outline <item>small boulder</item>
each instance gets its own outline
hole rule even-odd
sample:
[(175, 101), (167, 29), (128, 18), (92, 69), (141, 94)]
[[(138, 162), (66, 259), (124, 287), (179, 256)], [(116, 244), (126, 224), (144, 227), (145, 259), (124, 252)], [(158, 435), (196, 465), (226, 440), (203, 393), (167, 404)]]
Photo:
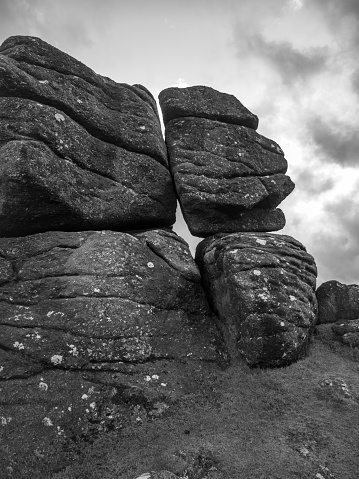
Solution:
[(307, 253), (303, 245), (289, 236), (260, 233), (237, 233), (235, 234), (218, 234), (201, 242), (197, 247), (196, 260), (199, 265), (208, 299), (213, 309), (218, 314), (218, 323), (226, 340), (231, 356), (235, 357), (239, 352), (250, 366), (270, 367), (287, 365), (304, 355), (316, 321), (317, 305), (315, 294), (316, 268), (313, 257)]
[(352, 347), (359, 347), (359, 319), (354, 319), (356, 320), (344, 321), (339, 322), (333, 324), (331, 328), (335, 334), (343, 343), (348, 345)]
[(250, 112), (237, 98), (232, 95), (220, 92), (212, 88), (205, 86), (191, 86), (193, 87), (181, 88), (173, 87), (163, 90), (159, 95), (159, 100), (163, 115), (165, 126), (172, 119), (184, 117), (195, 117), (206, 118), (244, 126), (254, 129), (258, 128), (258, 117)]
[(354, 284), (348, 285), (333, 280), (322, 283), (319, 287), (316, 292), (318, 303), (318, 324), (336, 322), (346, 320), (353, 320), (359, 318), (359, 285)]

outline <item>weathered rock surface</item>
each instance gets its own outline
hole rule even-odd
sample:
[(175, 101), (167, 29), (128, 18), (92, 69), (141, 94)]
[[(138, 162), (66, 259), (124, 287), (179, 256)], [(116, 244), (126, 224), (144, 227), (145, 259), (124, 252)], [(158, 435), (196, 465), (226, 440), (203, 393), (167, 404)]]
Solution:
[(169, 153), (170, 165), (184, 217), (192, 234), (197, 236), (204, 237), (220, 232), (255, 231), (270, 231), (282, 229), (285, 224), (284, 214), (275, 208), (294, 190), (294, 184), (286, 174), (287, 162), (280, 147), (274, 142), (245, 127), (202, 118), (188, 117), (170, 120), (166, 127), (166, 141)]
[(359, 319), (359, 285), (354, 284), (350, 285), (343, 284), (334, 280), (333, 280), (322, 283), (316, 292), (318, 303), (318, 324), (335, 322), (345, 320)]
[(239, 351), (250, 366), (281, 366), (293, 362), (304, 354), (317, 317), (317, 304), (315, 295), (316, 267), (313, 259), (299, 242), (289, 236), (272, 234), (238, 233), (236, 234), (218, 234), (201, 242), (197, 248), (196, 259), (201, 271), (208, 298), (213, 309), (217, 312), (220, 326), (233, 357)]
[(256, 130), (258, 126), (258, 117), (250, 112), (239, 100), (232, 95), (220, 92), (212, 88), (204, 86), (191, 86), (193, 87), (181, 88), (172, 87), (164, 90), (158, 94), (163, 116), (165, 126), (172, 119), (183, 117), (196, 117), (205, 118), (248, 127)]
[(8, 446), (8, 452), (1, 451), (0, 462), (16, 472), (22, 459), (14, 456), (21, 449), (36, 469), (44, 456), (48, 465), (51, 446), (61, 464), (61, 448), (66, 442), (79, 436), (96, 435), (99, 431), (120, 428), (138, 412), (155, 417), (167, 410), (176, 399), (196, 386), (205, 368), (215, 368), (224, 359), (221, 336), (212, 320), (200, 282), (199, 272), (184, 241), (173, 233), (165, 230), (151, 230), (129, 234), (109, 231), (68, 233), (52, 232), (18, 238), (0, 238), (0, 404), (4, 439)]
[(170, 226), (175, 222), (176, 198), (167, 163), (167, 155), (154, 98), (143, 86), (120, 84), (96, 74), (83, 64), (39, 39), (31, 37), (10, 37), (0, 48), (0, 230), (0, 236), (17, 236), (57, 229), (75, 231), (87, 229), (111, 229), (118, 230)]
[(333, 324), (331, 328), (335, 334), (343, 343), (348, 345), (352, 347), (356, 347), (359, 348), (359, 317), (358, 319), (347, 321), (343, 321)]

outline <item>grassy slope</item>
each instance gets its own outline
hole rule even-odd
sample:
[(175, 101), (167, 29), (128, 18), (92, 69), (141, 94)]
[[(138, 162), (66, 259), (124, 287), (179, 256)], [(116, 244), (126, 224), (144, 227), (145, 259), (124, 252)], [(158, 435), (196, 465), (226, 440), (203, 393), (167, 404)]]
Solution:
[[(144, 472), (163, 469), (171, 470), (184, 477), (199, 479), (205, 477), (212, 479), (265, 479), (318, 478), (355, 479), (359, 478), (359, 361), (347, 347), (334, 345), (315, 339), (311, 347), (309, 357), (287, 368), (271, 370), (250, 370), (243, 364), (237, 364), (211, 378), (210, 391), (206, 387), (174, 406), (161, 417), (134, 424), (121, 432), (121, 436), (111, 433), (98, 439), (91, 445), (85, 445), (81, 454), (67, 470), (53, 475), (53, 479), (134, 479)], [(213, 466), (208, 475), (203, 474), (187, 473), (189, 457), (194, 451), (202, 451), (202, 459), (207, 455), (207, 470)]]

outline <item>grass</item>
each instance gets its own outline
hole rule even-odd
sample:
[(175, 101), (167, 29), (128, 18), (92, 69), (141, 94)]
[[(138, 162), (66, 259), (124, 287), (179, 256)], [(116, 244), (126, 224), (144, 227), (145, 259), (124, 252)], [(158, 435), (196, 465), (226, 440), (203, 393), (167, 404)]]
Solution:
[(51, 476), (52, 479), (134, 479), (146, 472), (164, 470), (172, 471), (182, 478), (195, 479), (295, 479), (358, 479), (359, 473), (359, 363), (356, 355), (345, 346), (335, 345), (329, 340), (323, 341), (315, 338), (308, 357), (286, 368), (267, 370), (250, 370), (244, 363), (238, 363), (225, 370), (212, 375), (205, 387), (201, 386), (195, 393), (188, 394), (157, 417), (149, 417), (138, 423), (129, 424), (119, 433), (111, 432), (98, 437), (92, 444), (84, 443), (80, 452), (66, 469)]

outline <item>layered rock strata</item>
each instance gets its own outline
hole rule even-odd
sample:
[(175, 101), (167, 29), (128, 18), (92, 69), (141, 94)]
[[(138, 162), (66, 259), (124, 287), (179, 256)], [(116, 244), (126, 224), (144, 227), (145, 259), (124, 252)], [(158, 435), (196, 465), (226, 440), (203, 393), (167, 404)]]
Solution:
[(210, 304), (218, 316), (219, 323), (233, 358), (239, 352), (250, 366), (281, 366), (286, 365), (301, 357), (305, 352), (317, 317), (317, 303), (315, 294), (316, 270), (314, 259), (306, 251), (303, 245), (289, 236), (261, 233), (238, 233), (234, 234), (218, 234), (201, 242), (197, 248), (196, 259), (201, 271), (204, 284)]
[[(22, 450), (32, 458), (37, 450), (46, 450), (54, 444), (61, 444), (80, 434), (92, 434), (121, 427), (130, 420), (134, 406), (154, 416), (162, 413), (191, 386), (185, 384), (200, 378), (204, 368), (219, 365), (224, 359), (221, 336), (213, 322), (200, 281), (200, 274), (185, 242), (174, 233), (164, 230), (150, 230), (136, 233), (103, 232), (50, 232), (19, 238), (0, 238), (0, 373), (2, 432), (10, 452)], [(8, 464), (10, 458), (0, 457), (0, 462)]]
[(166, 126), (166, 141), (169, 153), (170, 165), (184, 218), (192, 234), (196, 236), (205, 237), (220, 232), (259, 231), (273, 231), (281, 229), (286, 224), (283, 212), (276, 207), (293, 191), (294, 185), (290, 178), (286, 175), (287, 163), (282, 150), (275, 142), (254, 132), (259, 120), (231, 95), (221, 93), (203, 86), (184, 89), (172, 88), (162, 91), (159, 96)]
[(118, 83), (96, 74), (80, 62), (39, 39), (31, 37), (11, 37), (0, 46), (0, 236), (17, 236), (52, 230), (112, 229), (117, 230), (170, 226), (175, 222), (176, 198), (168, 168), (166, 147), (162, 135), (155, 100), (143, 86)]

